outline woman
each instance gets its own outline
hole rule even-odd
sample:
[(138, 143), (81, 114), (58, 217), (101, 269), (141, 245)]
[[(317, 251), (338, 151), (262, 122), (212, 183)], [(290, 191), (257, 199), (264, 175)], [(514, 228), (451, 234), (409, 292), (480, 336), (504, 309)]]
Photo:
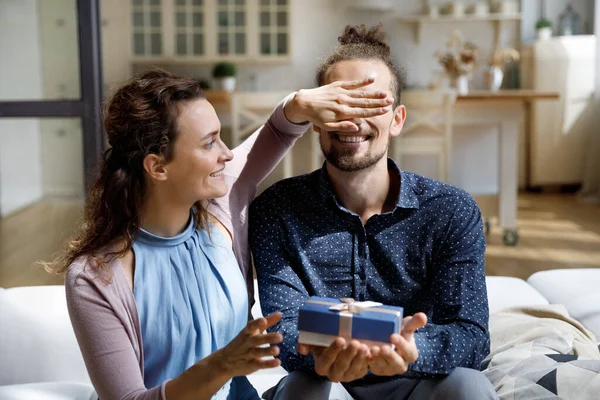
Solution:
[(204, 99), (198, 82), (159, 70), (153, 70), (134, 79), (119, 89), (108, 102), (104, 124), (111, 148), (105, 153), (98, 180), (90, 190), (80, 233), (55, 263), (66, 276), (65, 282), (70, 316), (92, 382), (101, 399), (156, 399), (259, 398), (244, 376), (262, 368), (279, 366), (279, 359), (262, 357), (277, 356), (281, 334), (262, 332), (281, 318), (280, 312), (248, 323), (249, 305), (244, 277), (252, 287), (247, 240), (246, 211), (259, 183), (277, 164), (310, 122), (329, 130), (350, 131), (358, 129), (351, 119), (383, 114), (392, 102), (383, 93), (363, 88), (373, 81), (339, 83), (294, 93), (275, 109), (268, 122), (232, 152), (220, 140), (220, 123), (212, 106)]

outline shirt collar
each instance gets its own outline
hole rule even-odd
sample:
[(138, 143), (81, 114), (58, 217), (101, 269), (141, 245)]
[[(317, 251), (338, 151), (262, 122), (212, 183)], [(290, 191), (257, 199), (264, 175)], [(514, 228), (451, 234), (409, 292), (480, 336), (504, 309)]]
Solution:
[[(418, 194), (420, 191), (413, 184), (410, 175), (400, 169), (396, 162), (390, 158), (388, 158), (388, 170), (392, 171), (393, 175), (400, 178), (400, 192), (396, 202), (396, 208), (411, 209), (419, 209), (419, 204)], [(318, 173), (318, 189), (319, 195), (324, 202), (333, 200), (339, 207), (333, 187), (333, 186), (327, 173), (326, 164), (325, 162)]]

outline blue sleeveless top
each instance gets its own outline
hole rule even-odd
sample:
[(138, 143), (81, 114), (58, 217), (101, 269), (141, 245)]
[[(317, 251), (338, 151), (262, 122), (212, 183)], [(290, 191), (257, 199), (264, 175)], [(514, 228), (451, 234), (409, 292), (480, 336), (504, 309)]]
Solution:
[[(173, 379), (200, 360), (228, 344), (247, 325), (248, 307), (247, 289), (231, 247), (221, 232), (211, 224), (210, 231), (196, 229), (194, 219), (190, 218), (187, 228), (177, 236), (166, 238), (160, 237), (141, 229), (133, 245), (135, 259), (134, 282), (134, 293), (140, 320), (144, 360), (144, 381), (147, 388), (158, 386), (168, 379)], [(230, 393), (239, 392), (242, 388), (235, 385), (249, 386), (248, 380), (235, 378), (234, 388), (231, 379), (214, 395), (213, 399), (228, 399)]]

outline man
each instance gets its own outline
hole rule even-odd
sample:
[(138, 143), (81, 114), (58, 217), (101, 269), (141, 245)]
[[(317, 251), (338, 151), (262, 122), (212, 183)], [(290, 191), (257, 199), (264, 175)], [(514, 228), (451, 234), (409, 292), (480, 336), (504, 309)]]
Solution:
[[(472, 197), (460, 189), (400, 170), (387, 156), (390, 139), (400, 134), (407, 111), (399, 102), (404, 77), (391, 57), (380, 26), (368, 30), (363, 26), (346, 28), (338, 46), (316, 71), (318, 84), (374, 77), (372, 87), (390, 93), (394, 98), (393, 110), (381, 116), (356, 120), (357, 132), (348, 134), (316, 128), (326, 160), (323, 168), (310, 174), (285, 180), (275, 184), (254, 201), (250, 210), (250, 240), (258, 279), (261, 305), (265, 314), (283, 311), (283, 320), (274, 328), (283, 334), (280, 357), (283, 365), (290, 374), (276, 388), (275, 399), (309, 399), (328, 398), (332, 382), (341, 382), (354, 399), (496, 399), (491, 383), (478, 371), (482, 359), (489, 353), (488, 308), (484, 269), (485, 244), (480, 211)], [(355, 340), (348, 342), (339, 337), (327, 348), (297, 344), (297, 310), (311, 295), (340, 298), (352, 297), (359, 301), (370, 300), (403, 307), (406, 316), (401, 334), (392, 335), (390, 342), (395, 346), (369, 347)]]

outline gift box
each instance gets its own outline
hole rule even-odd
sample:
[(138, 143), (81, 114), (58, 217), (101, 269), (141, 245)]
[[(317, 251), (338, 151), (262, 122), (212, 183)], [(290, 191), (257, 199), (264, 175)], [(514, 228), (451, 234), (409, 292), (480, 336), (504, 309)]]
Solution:
[(401, 332), (403, 313), (403, 307), (388, 306), (375, 302), (355, 302), (354, 299), (346, 298), (339, 299), (313, 296), (300, 308), (298, 317), (299, 343), (321, 346), (328, 346), (338, 337), (342, 337), (347, 340), (356, 339), (370, 346), (388, 344), (392, 334)]

